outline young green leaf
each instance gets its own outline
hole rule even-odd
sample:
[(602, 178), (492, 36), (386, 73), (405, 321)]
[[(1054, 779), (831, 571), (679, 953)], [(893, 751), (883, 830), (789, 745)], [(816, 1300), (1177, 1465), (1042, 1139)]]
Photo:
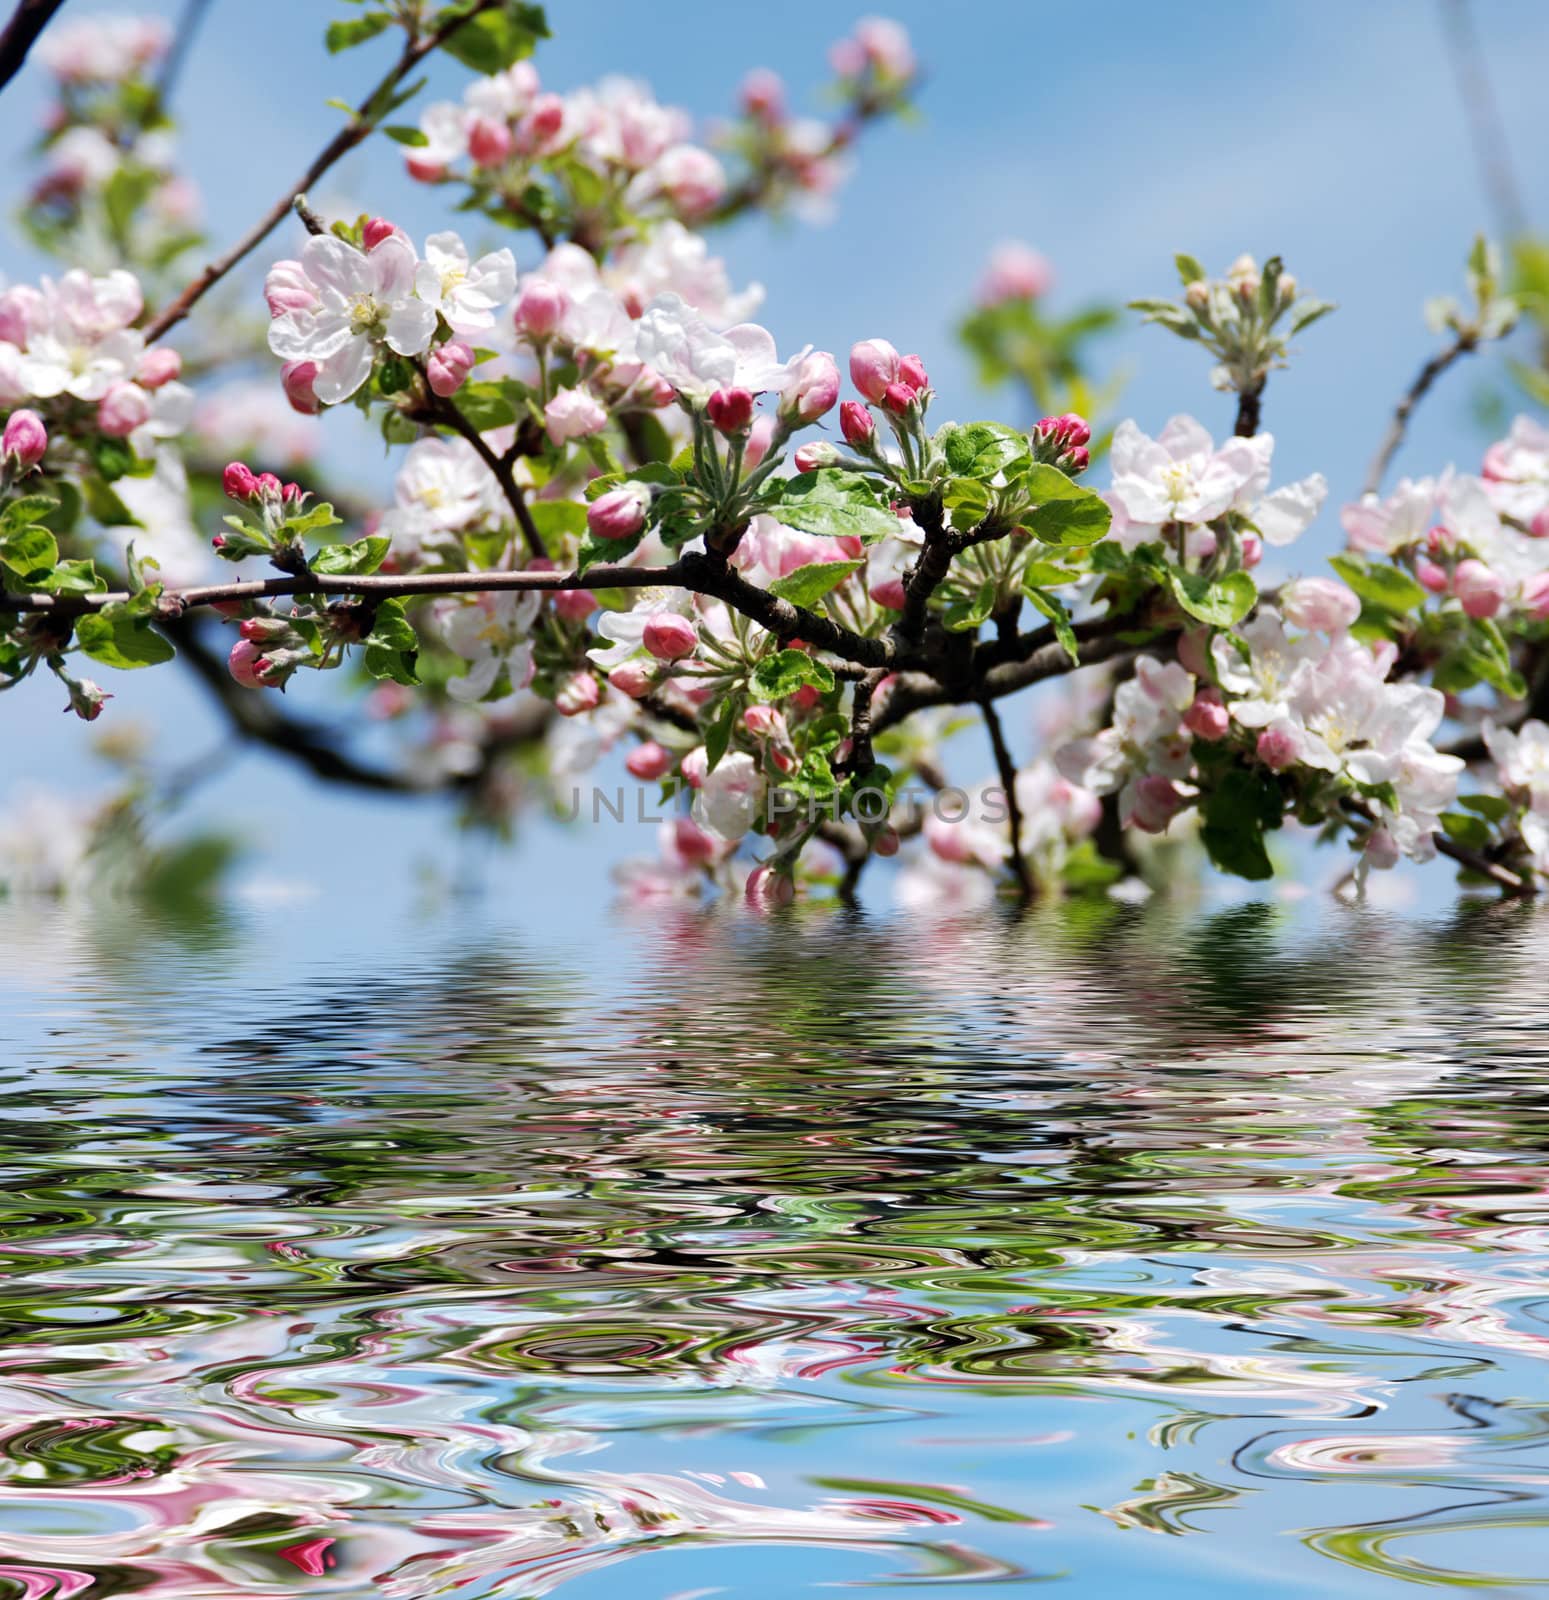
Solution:
[(352, 543), (324, 545), (311, 560), (313, 572), (328, 576), (364, 575), (376, 572), (387, 554), (391, 541), (388, 537), (379, 535), (366, 537)]
[(1071, 546), (1095, 545), (1106, 536), (1111, 525), (1112, 511), (1099, 495), (1074, 483), (1056, 468), (1046, 463), (1037, 463), (1025, 479), (1026, 490), (1036, 505), (1021, 521), (1043, 543)]
[(824, 693), (834, 688), (835, 680), (830, 669), (804, 652), (787, 648), (761, 660), (752, 675), (752, 687), (757, 698), (768, 702), (784, 698), (809, 685)]
[(1197, 620), (1215, 627), (1224, 628), (1233, 626), (1249, 613), (1257, 598), (1256, 585), (1246, 572), (1234, 572), (1213, 580), (1169, 566), (1166, 570), (1168, 582), (1175, 599), (1184, 611)]
[(770, 592), (777, 596), (803, 608), (810, 608), (865, 564), (861, 559), (851, 561), (814, 563), (802, 566), (770, 584)]
[(1061, 644), (1074, 664), (1080, 665), (1079, 646), (1068, 612), (1062, 602), (1056, 597), (1035, 586), (1026, 585), (1023, 592), (1031, 604), (1051, 621), (1057, 641)]

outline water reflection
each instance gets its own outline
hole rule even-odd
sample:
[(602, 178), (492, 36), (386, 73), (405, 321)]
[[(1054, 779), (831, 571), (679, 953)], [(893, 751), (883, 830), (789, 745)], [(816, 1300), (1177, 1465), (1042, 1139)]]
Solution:
[(257, 917), (163, 927), (0, 906), (4, 1142), (0, 1212), (0, 1595), (224, 1595), (777, 1596), (836, 1583), (881, 1589), (1064, 1578), (1089, 1593), (1380, 1594), (1399, 1582), (1517, 1588), (1549, 1581), (1545, 1253), (1549, 1253), (1542, 973), (1549, 918), (1524, 906), (1469, 907), (1434, 925), (1328, 905), (1305, 918), (1256, 904), (1213, 915), (1099, 905), (927, 924), (677, 907), (560, 951), (508, 930), (416, 930), (417, 959), (288, 950)]

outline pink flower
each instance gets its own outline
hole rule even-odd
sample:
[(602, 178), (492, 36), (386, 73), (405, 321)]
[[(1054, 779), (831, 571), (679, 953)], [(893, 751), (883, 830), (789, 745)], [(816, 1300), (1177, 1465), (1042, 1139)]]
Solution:
[(825, 415), (837, 403), (840, 386), (840, 376), (834, 357), (828, 352), (821, 351), (808, 354), (796, 366), (789, 381), (780, 393), (779, 415), (803, 424), (810, 424)]
[(1220, 691), (1214, 687), (1200, 690), (1183, 719), (1183, 726), (1197, 737), (1208, 742), (1218, 741), (1226, 736), (1230, 726), (1230, 716)]
[(636, 747), (625, 759), (626, 770), (633, 776), (645, 782), (658, 780), (670, 770), (673, 764), (673, 758), (670, 752), (657, 742), (649, 741)]
[(780, 77), (770, 69), (760, 68), (749, 72), (742, 82), (739, 96), (742, 106), (750, 115), (769, 123), (778, 122), (783, 114), (785, 99), (784, 84)]
[(868, 408), (859, 402), (845, 401), (840, 409), (842, 435), (852, 447), (862, 448), (870, 445), (875, 435), (875, 422)]
[(1151, 773), (1140, 778), (1133, 787), (1130, 816), (1128, 820), (1144, 831), (1156, 833), (1165, 832), (1172, 818), (1181, 807), (1183, 798), (1171, 780), (1159, 774)]
[(331, 1537), (320, 1537), (278, 1549), (275, 1553), (309, 1576), (322, 1576), (335, 1560), (329, 1552), (336, 1541)]
[(427, 377), (430, 387), (435, 394), (444, 398), (455, 394), (464, 384), (475, 363), (474, 351), (462, 341), (450, 341), (431, 353), (427, 362)]
[(1529, 524), (1529, 531), (1532, 537), (1539, 539), (1549, 538), (1549, 506), (1535, 513)]
[(229, 497), (237, 500), (250, 499), (258, 493), (258, 479), (244, 463), (232, 462), (225, 467), (222, 479), (224, 492)]
[(402, 231), (394, 222), (382, 217), (374, 217), (365, 224), (362, 234), (363, 245), (366, 251), (371, 251), (386, 240)]
[(1272, 724), (1259, 734), (1256, 744), (1257, 758), (1274, 772), (1284, 771), (1296, 762), (1298, 754), (1297, 742), (1293, 733), (1287, 728)]
[(763, 460), (772, 444), (775, 427), (775, 418), (766, 413), (755, 417), (744, 445), (744, 468), (750, 471)]
[(688, 217), (698, 216), (712, 209), (726, 192), (726, 175), (720, 163), (710, 152), (691, 144), (678, 144), (664, 151), (650, 171), (656, 187), (667, 196), (678, 211)]
[(1459, 563), (1454, 573), (1453, 588), (1466, 614), (1474, 619), (1489, 619), (1500, 610), (1505, 594), (1505, 582), (1483, 562), (1470, 558)]
[(978, 291), (979, 303), (986, 307), (993, 307), (1013, 299), (1036, 299), (1049, 292), (1054, 283), (1054, 272), (1046, 258), (1027, 245), (1017, 242), (1000, 244), (992, 253)]
[(818, 441), (800, 446), (794, 453), (793, 459), (798, 472), (806, 472), (835, 465), (838, 459), (838, 454), (834, 446), (826, 441)]
[(313, 383), (319, 369), (315, 362), (302, 360), (285, 363), (281, 368), (281, 383), (287, 399), (293, 410), (303, 415), (316, 415), (321, 409), (321, 404), (314, 391)]
[(557, 616), (568, 622), (584, 622), (597, 608), (597, 599), (591, 591), (584, 589), (568, 589), (553, 592), (553, 608)]
[(577, 388), (561, 389), (544, 407), (548, 434), (554, 445), (561, 445), (570, 440), (595, 434), (607, 426), (608, 412), (592, 394)]
[(266, 276), (264, 293), (271, 318), (277, 318), (288, 313), (314, 311), (321, 305), (312, 282), (301, 262), (293, 260), (283, 260), (276, 263)]
[(889, 384), (882, 398), (882, 403), (885, 409), (897, 415), (905, 414), (916, 401), (916, 391), (904, 382)]
[(1280, 606), (1285, 617), (1296, 626), (1307, 630), (1333, 634), (1345, 631), (1360, 617), (1361, 600), (1348, 586), (1333, 579), (1309, 577), (1294, 580), (1285, 585), (1280, 592)]
[(35, 467), (42, 459), (48, 446), (48, 434), (43, 421), (37, 412), (29, 409), (20, 409), (10, 415), (0, 439), (0, 458), (14, 460), (19, 468), (25, 470)]
[(728, 435), (740, 432), (751, 424), (755, 399), (750, 392), (743, 388), (717, 389), (710, 395), (706, 409), (710, 422), (721, 432)]
[(157, 346), (144, 351), (136, 367), (136, 380), (145, 389), (154, 390), (178, 378), (182, 369), (182, 361), (178, 352), (166, 347)]
[(680, 773), (690, 788), (697, 790), (702, 788), (708, 772), (708, 757), (704, 746), (699, 746), (687, 752), (681, 760), (679, 766)]
[(587, 526), (593, 536), (600, 539), (620, 540), (634, 537), (643, 528), (650, 501), (650, 490), (639, 483), (629, 483), (603, 494), (587, 508)]
[(576, 671), (561, 685), (555, 696), (554, 704), (561, 715), (570, 717), (582, 714), (596, 708), (600, 698), (600, 690), (595, 676), (590, 671)]
[(534, 342), (544, 341), (553, 335), (568, 306), (567, 296), (562, 288), (548, 279), (534, 276), (525, 280), (518, 295), (514, 311), (514, 321), (517, 332)]
[(110, 437), (125, 438), (150, 419), (152, 406), (149, 394), (137, 384), (130, 382), (117, 382), (110, 387), (99, 402), (97, 420), (99, 431)]
[(697, 630), (690, 619), (676, 612), (664, 610), (653, 614), (645, 624), (642, 637), (643, 644), (648, 653), (659, 660), (672, 661), (691, 656), (697, 648), (698, 642)]
[(878, 403), (882, 402), (890, 386), (900, 379), (900, 355), (888, 341), (877, 339), (858, 341), (851, 349), (849, 363), (851, 379), (858, 391), (868, 400)]
[(655, 684), (656, 674), (650, 664), (639, 660), (629, 660), (615, 667), (608, 673), (608, 680), (611, 686), (632, 699), (641, 699), (650, 694)]
[(757, 906), (773, 906), (790, 904), (795, 898), (795, 887), (793, 879), (787, 874), (778, 872), (768, 865), (760, 865), (751, 872), (745, 884), (745, 897), (749, 904)]
[(1250, 532), (1244, 532), (1241, 536), (1240, 547), (1243, 567), (1250, 570), (1261, 563), (1263, 555), (1263, 541), (1258, 535)]
[(489, 167), (500, 165), (511, 153), (515, 144), (514, 136), (506, 124), (484, 116), (475, 116), (469, 122), (467, 133), (469, 155), (478, 166)]
[(233, 646), (228, 657), (228, 670), (235, 681), (246, 687), (258, 689), (266, 687), (263, 674), (267, 666), (266, 659), (256, 642), (241, 638)]
[(1421, 585), (1431, 593), (1439, 595), (1447, 593), (1451, 582), (1450, 576), (1446, 569), (1425, 555), (1418, 555), (1415, 560), (1415, 574)]
[(1528, 579), (1522, 587), (1521, 602), (1523, 606), (1535, 620), (1542, 621), (1549, 617), (1549, 572), (1541, 572)]
[(760, 704), (750, 706), (743, 712), (743, 722), (748, 731), (758, 737), (784, 738), (786, 731), (786, 724), (782, 713), (774, 706)]

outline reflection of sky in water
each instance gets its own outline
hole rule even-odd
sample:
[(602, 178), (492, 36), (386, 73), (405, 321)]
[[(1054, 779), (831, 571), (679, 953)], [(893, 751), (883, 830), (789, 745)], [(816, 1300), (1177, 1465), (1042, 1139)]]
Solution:
[(1549, 1580), (1542, 1269), (1549, 1239), (1538, 1023), (1548, 925), (1528, 908), (1473, 907), (1431, 924), (1327, 905), (1205, 913), (1090, 907), (954, 926), (821, 915), (771, 921), (693, 911), (598, 923), (557, 942), (462, 908), (334, 942), (315, 905), (172, 927), (4, 906), (4, 1317), (0, 1332), (0, 1593), (340, 1594), (782, 1595), (836, 1582), (884, 1589), (1064, 1575), (1087, 1593), (1383, 1594), (1408, 1581), (1518, 1586)]

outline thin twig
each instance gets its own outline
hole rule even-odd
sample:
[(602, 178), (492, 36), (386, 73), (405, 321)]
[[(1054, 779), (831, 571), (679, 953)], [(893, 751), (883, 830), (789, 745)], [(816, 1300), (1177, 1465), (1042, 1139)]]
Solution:
[(22, 0), (0, 36), (0, 89), (4, 88), (22, 67), (32, 46), (62, 4), (64, 0)]
[(1035, 896), (1035, 886), (1022, 849), (1023, 817), (1016, 789), (1016, 767), (1005, 738), (1000, 718), (989, 698), (984, 698), (979, 702), (989, 736), (1008, 810), (1008, 826), (1011, 852), (1010, 863), (1017, 880), (1020, 898), (1027, 902)]
[(1460, 357), (1476, 348), (1479, 339), (1473, 331), (1458, 332), (1452, 343), (1431, 357), (1423, 366), (1397, 406), (1384, 439), (1369, 467), (1362, 493), (1373, 494), (1378, 493), (1391, 461), (1403, 442), (1409, 419), (1416, 406), (1440, 376)]
[(205, 269), (145, 327), (146, 343), (154, 343), (185, 317), (202, 296), (225, 277), (287, 216), (297, 196), (304, 194), (345, 155), (362, 143), (375, 130), (378, 114), (373, 109), (387, 100), (411, 70), (472, 18), (500, 4), (503, 0), (476, 0), (471, 9), (451, 19), (422, 38), (409, 40), (394, 67), (361, 103), (343, 128), (338, 131), (302, 175), (236, 245)]
[(163, 61), (155, 81), (152, 108), (154, 112), (164, 112), (178, 83), (194, 39), (211, 5), (211, 0), (186, 0), (185, 6), (176, 28), (171, 46)]
[(1443, 23), (1450, 37), (1447, 55), (1452, 65), (1467, 117), (1475, 156), (1499, 224), (1507, 238), (1520, 238), (1528, 232), (1526, 215), (1513, 168), (1508, 140), (1497, 100), (1493, 92), (1468, 0), (1442, 0)]

